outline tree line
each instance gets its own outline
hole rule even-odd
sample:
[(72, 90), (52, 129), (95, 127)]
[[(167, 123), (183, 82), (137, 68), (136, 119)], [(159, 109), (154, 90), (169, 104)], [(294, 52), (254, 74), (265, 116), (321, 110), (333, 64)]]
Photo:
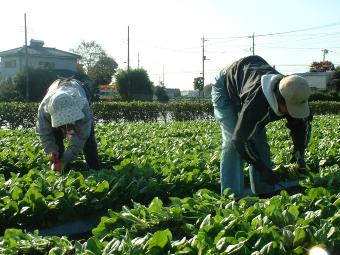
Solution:
[(155, 86), (150, 79), (146, 70), (142, 68), (132, 69), (127, 70), (119, 69), (116, 61), (99, 44), (94, 41), (89, 42), (83, 41), (74, 49), (70, 50), (82, 57), (77, 64), (77, 72), (63, 69), (51, 69), (42, 67), (23, 69), (14, 77), (0, 82), (0, 101), (24, 101), (26, 97), (26, 78), (27, 72), (29, 79), (29, 96), (28, 100), (31, 102), (37, 102), (42, 100), (50, 84), (59, 77), (73, 77), (81, 81), (90, 82), (92, 90), (93, 97), (97, 98), (99, 85), (111, 84), (113, 79), (115, 79), (115, 84), (122, 100), (139, 100), (152, 101), (154, 96), (161, 102), (167, 102), (169, 99), (167, 94), (163, 85)]
[[(82, 57), (77, 64), (77, 71), (75, 72), (68, 70), (57, 70), (40, 67), (36, 69), (29, 68), (28, 72), (21, 70), (17, 75), (10, 79), (4, 81), (0, 81), (0, 101), (24, 101), (26, 97), (26, 78), (27, 72), (29, 77), (29, 101), (34, 102), (41, 101), (48, 87), (53, 81), (59, 77), (73, 77), (82, 81), (91, 81), (92, 92), (95, 99), (98, 94), (98, 85), (102, 85), (111, 84), (114, 78), (120, 99), (124, 101), (137, 100), (148, 101), (152, 101), (154, 97), (161, 102), (168, 102), (169, 98), (161, 81), (156, 87), (151, 80), (146, 70), (142, 68), (132, 69), (127, 70), (118, 68), (117, 62), (99, 44), (94, 41), (87, 42), (83, 41), (74, 49), (70, 50)], [(310, 72), (318, 72), (335, 71), (330, 85), (335, 88), (338, 93), (340, 90), (340, 66), (335, 68), (332, 62), (328, 61), (323, 61), (319, 62), (313, 62), (310, 66)], [(203, 77), (195, 77), (193, 83), (193, 89), (199, 91), (199, 97), (210, 97), (211, 89), (212, 84), (204, 85)]]

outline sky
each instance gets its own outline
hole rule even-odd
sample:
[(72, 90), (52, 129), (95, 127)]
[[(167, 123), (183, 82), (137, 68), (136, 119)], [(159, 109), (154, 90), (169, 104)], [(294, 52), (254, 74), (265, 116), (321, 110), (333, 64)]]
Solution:
[(25, 42), (24, 25), (24, 16), (26, 12), (27, 32), (27, 39), (44, 40), (44, 47), (52, 47), (66, 51), (76, 48), (83, 41), (96, 41), (118, 64), (119, 68), (126, 69), (128, 57), (128, 26), (129, 28), (129, 58), (130, 68), (144, 68), (155, 85), (163, 81), (166, 88), (178, 88), (182, 90), (192, 90), (194, 78), (202, 76), (203, 68), (203, 38), (206, 59), (204, 65), (205, 84), (213, 83), (220, 70), (241, 58), (252, 54), (253, 38), (255, 54), (261, 56), (283, 74), (307, 72), (312, 61), (329, 60), (336, 66), (340, 65), (340, 1), (336, 0), (136, 0), (66, 0), (51, 1), (47, 0), (12, 0), (1, 3), (0, 28), (0, 52), (22, 46)]

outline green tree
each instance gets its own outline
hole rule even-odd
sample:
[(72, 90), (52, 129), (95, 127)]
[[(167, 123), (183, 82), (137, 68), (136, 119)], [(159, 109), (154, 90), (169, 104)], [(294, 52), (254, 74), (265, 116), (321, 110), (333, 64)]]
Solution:
[[(103, 84), (110, 84), (113, 76), (116, 72), (118, 65), (114, 59), (108, 55), (100, 45), (94, 41), (87, 42), (83, 40), (76, 49), (71, 49), (71, 51), (81, 56), (77, 69), (82, 73), (83, 72), (93, 81), (91, 84), (91, 91), (92, 96), (99, 93), (98, 85)], [(94, 96), (92, 100), (97, 98)]]
[(101, 58), (107, 55), (106, 54), (106, 53), (100, 45), (94, 41), (87, 42), (85, 41), (81, 41), (81, 42), (76, 49), (69, 50), (81, 56), (81, 59), (79, 60), (79, 64), (86, 74), (89, 74), (89, 72), (96, 64), (99, 60)]
[(193, 81), (194, 89), (199, 91), (199, 93), (201, 93), (203, 89), (204, 84), (203, 83), (203, 77), (198, 77), (194, 78), (194, 83)]
[(139, 99), (142, 100), (152, 100), (153, 94), (153, 84), (148, 75), (146, 70), (140, 68), (138, 69), (130, 69), (130, 71), (124, 70), (119, 70), (115, 75), (116, 82), (118, 91), (123, 100)]
[(208, 85), (204, 86), (204, 96), (207, 97), (211, 97), (212, 85), (214, 84), (206, 84)]
[(314, 61), (310, 66), (310, 72), (319, 72), (334, 71), (335, 69), (334, 64), (332, 62), (328, 61), (322, 61), (318, 62)]
[[(52, 71), (48, 69), (42, 69), (40, 68), (36, 69), (28, 68), (29, 82), (28, 86), (29, 88), (29, 96), (28, 100), (35, 102), (41, 101), (46, 93), (49, 86), (56, 78), (56, 74)], [(19, 92), (19, 93), (22, 98), (26, 98), (26, 72), (24, 69), (18, 73), (13, 79), (15, 86)]]
[[(42, 69), (44, 68), (35, 69), (29, 68), (28, 72), (29, 74), (29, 85), (28, 83), (29, 91), (29, 101), (37, 102), (42, 100), (46, 93), (49, 86), (59, 77), (72, 77), (86, 84), (88, 93), (91, 100), (95, 100), (97, 92), (97, 83), (87, 75), (82, 73), (78, 73), (70, 70), (62, 69)], [(20, 98), (26, 98), (26, 71), (22, 69), (13, 79), (15, 87), (19, 93)]]
[(113, 76), (116, 72), (118, 65), (114, 59), (106, 55), (104, 55), (99, 58), (99, 59), (95, 64), (89, 71), (89, 76), (94, 77), (99, 84), (110, 84)]
[(10, 79), (6, 80), (0, 81), (0, 101), (6, 101), (4, 102), (15, 101), (23, 101), (23, 99), (20, 93), (14, 83), (12, 79)]
[(155, 96), (156, 96), (158, 101), (163, 102), (165, 103), (169, 101), (169, 97), (164, 86), (155, 86), (154, 91)]
[(340, 92), (340, 66), (337, 66), (335, 69), (335, 71), (330, 82), (331, 86), (337, 91), (335, 92)]
[(97, 81), (98, 84), (110, 84), (112, 77), (116, 71), (118, 67), (118, 65), (115, 60), (106, 53), (102, 46), (94, 41), (87, 42), (83, 40), (76, 49), (71, 49), (71, 51), (81, 56), (77, 67), (80, 72), (83, 72)]

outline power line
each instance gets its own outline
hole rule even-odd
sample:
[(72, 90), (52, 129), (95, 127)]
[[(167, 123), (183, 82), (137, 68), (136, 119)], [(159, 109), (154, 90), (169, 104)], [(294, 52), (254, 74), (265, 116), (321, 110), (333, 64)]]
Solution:
[(249, 38), (249, 35), (245, 35), (247, 36), (242, 36), (226, 37), (209, 37), (209, 39), (214, 40), (220, 40), (233, 39), (231, 40), (236, 39), (240, 39)]
[[(312, 27), (301, 29), (299, 29), (287, 31), (273, 33), (261, 34), (255, 35), (258, 37), (262, 37), (269, 36), (286, 34), (300, 32), (304, 31), (313, 30), (329, 27), (333, 26), (337, 26), (340, 25), (340, 22), (336, 22), (336, 23), (327, 24), (325, 25)], [(252, 36), (250, 35), (246, 35), (244, 36), (223, 37), (217, 38), (212, 37), (211, 39), (209, 36), (209, 39), (221, 40), (226, 39), (239, 39), (248, 38)]]
[[(300, 50), (323, 50), (319, 47), (292, 47), (276, 46), (271, 46), (261, 45), (257, 47), (260, 48), (268, 48), (279, 49), (283, 49)], [(329, 48), (334, 48), (332, 47), (326, 47)], [(339, 48), (340, 48), (340, 47), (336, 47)]]
[[(340, 36), (340, 33), (338, 32), (334, 33), (324, 34), (317, 34), (313, 36), (302, 38), (296, 38), (296, 36), (294, 36), (294, 43), (298, 42), (299, 41), (303, 41), (308, 40), (309, 44), (311, 44), (313, 40), (316, 40), (322, 38), (327, 38), (336, 36)], [(292, 41), (285, 40), (281, 40), (279, 41), (273, 41), (268, 43), (272, 44), (276, 44), (281, 43), (279, 44), (285, 43), (289, 43)], [(329, 41), (326, 43), (330, 43)], [(337, 39), (336, 42), (338, 42)], [(323, 42), (322, 42), (323, 44), (325, 43)]]
[[(340, 22), (320, 26), (308, 27), (307, 28), (271, 33), (255, 35), (256, 34), (242, 36), (222, 37), (216, 37), (202, 38), (203, 41), (203, 54), (202, 58), (203, 72), (210, 76), (213, 73), (218, 73), (220, 69), (206, 69), (204, 66), (204, 61), (206, 58), (206, 53), (211, 54), (226, 54), (231, 52), (230, 43), (238, 47), (240, 46), (239, 41), (245, 39), (249, 40), (249, 38), (253, 39), (251, 48), (254, 55), (255, 53), (255, 36), (261, 38), (271, 37), (272, 38), (281, 38), (283, 42), (277, 43), (278, 46), (273, 45), (273, 46), (267, 45), (274, 43), (270, 42), (276, 40), (267, 40), (266, 44), (261, 44), (259, 38), (257, 42), (256, 47), (261, 48), (266, 48), (294, 50), (316, 50), (320, 52), (320, 50), (327, 49), (329, 52), (336, 53), (332, 50), (340, 47), (329, 47), (331, 43), (336, 43), (337, 39), (335, 36), (339, 36), (340, 32), (331, 32), (327, 33), (324, 31), (317, 33), (304, 33), (298, 34), (296, 33), (331, 27), (340, 25)], [(283, 72), (285, 70), (294, 71), (306, 69), (311, 65), (307, 64), (293, 64), (274, 64)], [(168, 48), (152, 44), (147, 44), (149, 45), (162, 50), (167, 50), (182, 53), (188, 53), (199, 54), (199, 51), (196, 51), (196, 46), (189, 49), (180, 49)], [(308, 40), (308, 47), (299, 46), (301, 47), (285, 47), (282, 43), (292, 43), (292, 41), (284, 39), (285, 38), (293, 38), (295, 43), (299, 40)], [(184, 75), (195, 75), (201, 72), (198, 70), (178, 70), (180, 71), (167, 72), (167, 75), (171, 76), (179, 74)], [(322, 42), (309, 42), (316, 39), (335, 37), (328, 40), (326, 46), (324, 41), (321, 47), (314, 47)], [(224, 44), (228, 42), (228, 50), (217, 50), (223, 45), (215, 45), (218, 44)], [(205, 39), (209, 39), (208, 43), (204, 44)], [(207, 49), (204, 48), (208, 45)], [(247, 49), (249, 50), (249, 45)], [(295, 33), (295, 35), (291, 34)]]
[[(325, 25), (312, 27), (301, 29), (299, 29), (287, 31), (273, 33), (261, 34), (256, 35), (256, 37), (263, 37), (272, 36), (281, 35), (299, 32), (311, 30), (314, 30), (329, 27), (336, 26), (340, 25), (340, 22), (336, 22), (336, 23), (327, 24)], [(238, 39), (242, 39), (251, 38), (253, 39), (252, 42), (253, 45), (251, 49), (252, 49), (253, 56), (254, 54), (255, 48), (254, 50), (255, 42), (254, 44), (255, 37), (254, 33), (251, 35), (243, 36), (225, 37), (214, 37), (210, 38), (209, 36), (209, 39), (214, 40), (219, 40)], [(333, 35), (335, 34), (330, 34)]]
[[(212, 45), (218, 43), (210, 40), (229, 40), (230, 42), (234, 40), (242, 39), (246, 39), (253, 38), (253, 44), (254, 44), (254, 39), (256, 35), (256, 37), (277, 36), (284, 36), (290, 33), (293, 33), (305, 31), (318, 29), (335, 26), (340, 25), (340, 21), (336, 23), (327, 24), (325, 25), (312, 27), (301, 29), (292, 30), (288, 31), (272, 33), (263, 34), (255, 35), (256, 34), (242, 36), (220, 37), (209, 37), (209, 43), (206, 44), (207, 46)], [(191, 54), (198, 54), (199, 50), (194, 50), (192, 49), (197, 47), (196, 46), (185, 49), (182, 49), (165, 47), (151, 43), (139, 40), (140, 43), (145, 44), (151, 47), (160, 49), (161, 50), (171, 51), (180, 53)], [(321, 37), (330, 36), (335, 36), (339, 34), (340, 36), (340, 32), (333, 32), (335, 33), (320, 34), (300, 35), (296, 35), (300, 37), (305, 36)], [(309, 40), (312, 38), (302, 38), (298, 40)], [(254, 50), (254, 45), (253, 45), (252, 50), (253, 52)], [(222, 42), (220, 43), (224, 43), (226, 42)]]
[[(192, 47), (185, 49), (187, 48), (182, 49), (174, 48), (165, 47), (161, 46), (151, 43), (143, 41), (137, 40), (135, 41), (138, 42), (138, 41), (142, 44), (155, 48), (157, 48), (163, 50), (176, 52), (180, 53), (195, 54), (199, 53), (201, 51), (198, 48), (199, 47)], [(198, 51), (193, 50), (193, 48), (197, 48), (197, 50)]]
[(313, 27), (302, 29), (293, 30), (289, 31), (273, 33), (263, 34), (255, 35), (259, 37), (268, 36), (277, 35), (281, 34), (285, 34), (299, 32), (311, 30), (319, 29), (327, 27), (335, 26), (340, 25), (340, 22), (336, 22), (338, 23), (333, 23), (325, 25)]

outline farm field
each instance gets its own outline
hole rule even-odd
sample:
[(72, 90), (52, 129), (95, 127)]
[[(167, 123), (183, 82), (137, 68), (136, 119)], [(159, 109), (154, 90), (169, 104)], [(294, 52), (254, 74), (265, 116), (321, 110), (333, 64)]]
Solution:
[[(306, 254), (311, 247), (317, 245), (324, 247), (332, 254), (340, 247), (340, 117), (334, 115), (314, 116), (311, 141), (306, 154), (306, 160), (309, 170), (309, 176), (301, 182), (301, 193), (290, 194), (284, 190), (270, 198), (246, 197), (236, 202), (232, 195), (222, 199), (219, 193), (219, 161), (221, 145), (220, 130), (217, 123), (213, 121), (130, 123), (96, 125), (96, 131), (99, 153), (102, 160), (102, 171), (86, 171), (82, 159), (72, 163), (63, 175), (51, 171), (33, 129), (11, 130), (0, 130), (0, 254), (255, 254)], [(267, 131), (275, 168), (282, 180), (295, 180), (299, 177), (293, 165), (289, 164), (291, 142), (288, 129), (284, 128), (285, 122), (271, 123)], [(90, 217), (94, 215), (103, 215), (88, 237), (76, 240), (66, 236), (41, 236), (38, 231), (32, 232), (28, 230), (49, 228), (67, 222)], [(245, 172), (245, 184), (249, 186), (248, 173)]]

